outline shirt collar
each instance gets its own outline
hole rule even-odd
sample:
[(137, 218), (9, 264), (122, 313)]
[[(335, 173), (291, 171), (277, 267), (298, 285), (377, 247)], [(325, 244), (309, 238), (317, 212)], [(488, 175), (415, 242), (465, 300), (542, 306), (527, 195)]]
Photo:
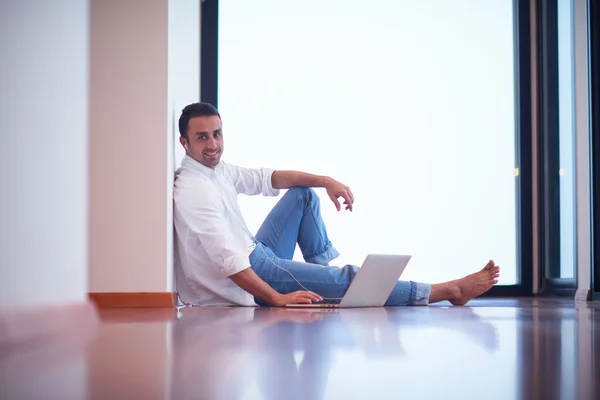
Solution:
[(219, 163), (214, 170), (199, 162), (194, 159), (186, 154), (182, 162), (182, 167), (189, 167), (189, 168), (200, 172), (205, 175), (210, 177), (214, 177), (217, 171), (220, 171), (223, 167), (222, 162)]

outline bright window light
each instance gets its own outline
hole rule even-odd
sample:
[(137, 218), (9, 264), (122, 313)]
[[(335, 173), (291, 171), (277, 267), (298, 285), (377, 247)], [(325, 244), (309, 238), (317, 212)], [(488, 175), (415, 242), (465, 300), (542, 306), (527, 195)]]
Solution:
[[(517, 284), (515, 176), (515, 102), (512, 0), (426, 0), (328, 1), (224, 0), (219, 2), (219, 107), (224, 123), (225, 152), (223, 160), (243, 166), (299, 170), (332, 177), (350, 186), (355, 196), (354, 212), (337, 212), (323, 189), (317, 189), (329, 235), (341, 255), (332, 265), (361, 264), (368, 253), (409, 254), (413, 257), (402, 279), (434, 283), (457, 278), (481, 268), (491, 258), (502, 267), (500, 285)], [(240, 196), (240, 205), (250, 229), (255, 232), (278, 199)], [(302, 260), (299, 250), (294, 259)]]

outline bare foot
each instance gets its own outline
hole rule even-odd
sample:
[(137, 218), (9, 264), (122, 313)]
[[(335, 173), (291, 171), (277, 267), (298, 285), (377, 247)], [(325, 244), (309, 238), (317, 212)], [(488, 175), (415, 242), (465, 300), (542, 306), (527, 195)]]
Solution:
[(460, 306), (465, 305), (467, 302), (489, 290), (494, 284), (498, 283), (499, 271), (499, 267), (491, 259), (486, 266), (478, 272), (469, 275), (463, 278), (433, 286), (430, 301), (430, 303), (443, 300), (449, 300), (453, 305)]

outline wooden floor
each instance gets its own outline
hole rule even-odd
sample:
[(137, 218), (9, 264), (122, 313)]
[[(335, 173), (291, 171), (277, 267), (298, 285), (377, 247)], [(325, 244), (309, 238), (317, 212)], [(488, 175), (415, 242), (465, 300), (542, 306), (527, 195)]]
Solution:
[(468, 307), (437, 306), (316, 311), (258, 308), (183, 308), (179, 310), (129, 309), (102, 311), (102, 324), (91, 336), (44, 342), (23, 348), (4, 349), (0, 359), (0, 399), (307, 399), (544, 399), (600, 399), (600, 304), (555, 299), (485, 300), (472, 301)]

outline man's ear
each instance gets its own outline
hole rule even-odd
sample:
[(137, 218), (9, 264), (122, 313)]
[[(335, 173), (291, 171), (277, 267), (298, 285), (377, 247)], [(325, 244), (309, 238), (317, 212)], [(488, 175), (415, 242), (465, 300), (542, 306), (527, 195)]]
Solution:
[(187, 144), (187, 140), (182, 136), (180, 136), (180, 142), (183, 147), (188, 151), (189, 151), (188, 145)]

